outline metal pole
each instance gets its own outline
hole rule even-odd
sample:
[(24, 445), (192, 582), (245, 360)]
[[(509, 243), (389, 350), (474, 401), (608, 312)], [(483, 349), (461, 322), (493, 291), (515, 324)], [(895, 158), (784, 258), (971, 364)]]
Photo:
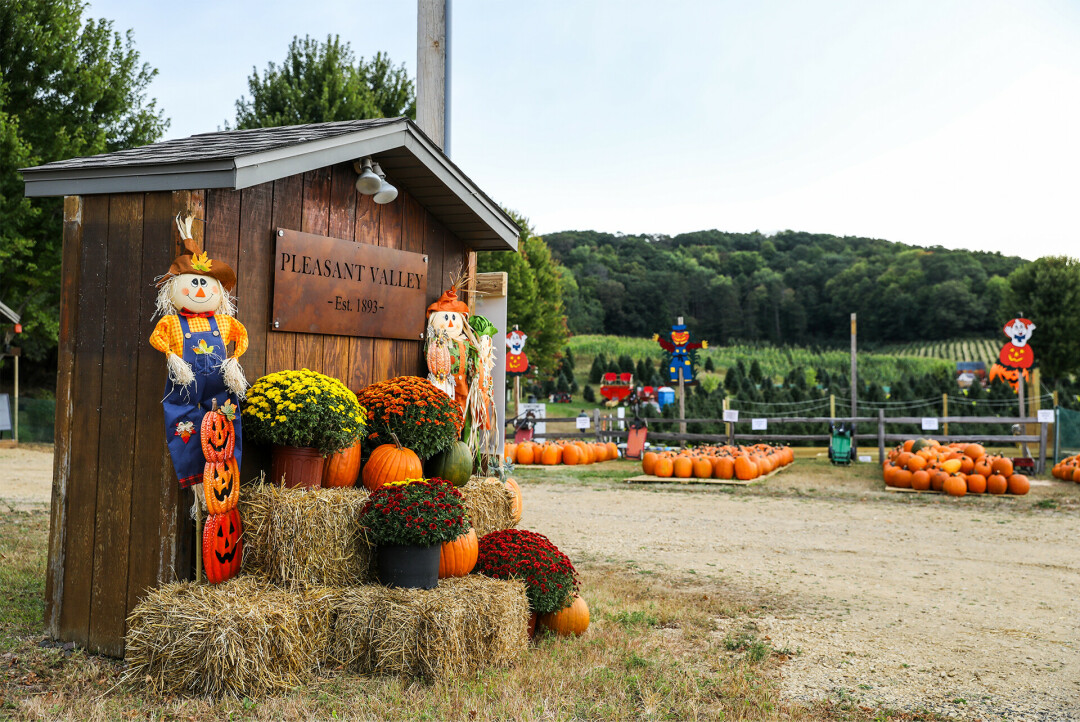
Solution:
[[(857, 313), (851, 313), (850, 324), (850, 372), (851, 394), (851, 414), (852, 418), (857, 417), (857, 362), (856, 351), (857, 329)], [(852, 420), (852, 456), (854, 457), (857, 451), (856, 430), (856, 424)]]
[[(1018, 393), (1019, 415), (1021, 419), (1027, 418), (1025, 411), (1025, 388), (1023, 371), (1020, 371), (1018, 377)], [(1024, 457), (1030, 458), (1031, 454), (1027, 442), (1021, 443), (1021, 452)], [(1024, 423), (1020, 423), (1024, 433), (1027, 434), (1027, 425)]]
[(679, 411), (680, 425), (679, 423), (680, 434), (687, 434), (687, 427), (685, 421), (685, 390), (682, 365), (680, 365), (678, 372), (679, 380), (678, 384), (679, 394)]
[(1039, 435), (1040, 439), (1039, 444), (1039, 457), (1037, 467), (1037, 473), (1042, 474), (1045, 469), (1045, 465), (1047, 441), (1047, 425), (1044, 423), (1039, 423)]
[[(725, 397), (722, 402), (722, 409), (725, 411), (730, 408), (730, 398)], [(725, 422), (725, 435), (731, 438), (732, 430), (730, 422)]]

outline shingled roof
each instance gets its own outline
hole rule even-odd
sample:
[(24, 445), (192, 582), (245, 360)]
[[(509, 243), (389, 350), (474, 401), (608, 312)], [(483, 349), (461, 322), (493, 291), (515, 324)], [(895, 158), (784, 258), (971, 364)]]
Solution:
[(472, 248), (483, 250), (516, 250), (518, 229), (512, 219), (480, 189), (408, 118), (347, 121), (205, 133), (100, 155), (62, 160), (22, 170), (27, 197), (220, 188), (240, 189), (341, 162), (374, 155), (391, 182), (405, 190)]

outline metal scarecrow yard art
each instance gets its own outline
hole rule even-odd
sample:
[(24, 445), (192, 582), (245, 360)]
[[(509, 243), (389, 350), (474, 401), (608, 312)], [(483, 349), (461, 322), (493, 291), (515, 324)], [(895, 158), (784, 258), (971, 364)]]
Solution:
[(1034, 352), (1028, 344), (1036, 327), (1028, 318), (1017, 317), (1011, 320), (1005, 325), (1003, 331), (1010, 340), (1001, 350), (999, 354), (999, 362), (994, 364), (991, 368), (988, 376), (990, 381), (999, 378), (1011, 384), (1015, 391), (1018, 387), (1021, 376), (1028, 381), (1028, 371), (1034, 363)]
[(674, 383), (678, 383), (681, 370), (683, 382), (688, 383), (693, 381), (696, 362), (696, 349), (708, 349), (708, 341), (690, 343), (690, 334), (683, 322), (683, 318), (679, 317), (676, 324), (672, 326), (670, 334), (671, 341), (661, 338), (658, 334), (654, 334), (653, 338), (668, 354), (667, 364), (669, 371), (669, 380)]

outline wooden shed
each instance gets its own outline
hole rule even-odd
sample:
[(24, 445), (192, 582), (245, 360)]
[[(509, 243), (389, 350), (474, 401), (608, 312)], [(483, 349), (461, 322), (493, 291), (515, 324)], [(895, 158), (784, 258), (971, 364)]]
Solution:
[[(166, 374), (165, 357), (147, 344), (154, 326), (155, 278), (164, 273), (181, 246), (174, 216), (189, 209), (195, 213), (194, 235), (212, 258), (221, 258), (237, 271), (237, 316), (250, 331), (250, 347), (241, 360), (250, 381), (275, 370), (306, 367), (342, 379), (352, 390), (396, 375), (424, 373), (422, 341), (355, 335), (287, 332), (272, 328), (274, 246), (278, 228), (425, 254), (428, 267), (425, 306), (447, 288), (449, 273), (476, 267), (474, 250), (516, 250), (517, 229), (512, 220), (427, 138), (411, 120), (398, 118), (209, 133), (91, 157), (72, 159), (23, 170), (27, 196), (64, 196), (63, 282), (60, 327), (54, 478), (46, 596), (46, 633), (97, 652), (122, 656), (126, 616), (148, 588), (193, 575), (194, 563), (190, 491), (180, 491), (165, 444), (162, 405)], [(400, 192), (395, 201), (381, 206), (356, 191), (356, 160), (372, 156)], [(250, 480), (270, 463), (254, 446), (243, 455), (243, 477)]]

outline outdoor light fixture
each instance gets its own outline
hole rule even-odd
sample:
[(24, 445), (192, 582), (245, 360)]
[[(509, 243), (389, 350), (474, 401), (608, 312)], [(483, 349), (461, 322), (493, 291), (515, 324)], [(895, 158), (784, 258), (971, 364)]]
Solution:
[(361, 163), (354, 163), (354, 167), (360, 175), (355, 184), (357, 191), (365, 195), (373, 195), (380, 191), (381, 187), (385, 182), (372, 170), (372, 159), (366, 156)]
[(398, 195), (398, 191), (396, 187), (387, 182), (385, 176), (377, 162), (374, 165), (374, 172), (378, 177), (380, 181), (380, 185), (377, 191), (374, 195), (373, 199), (376, 204), (386, 204), (390, 203), (396, 199)]

